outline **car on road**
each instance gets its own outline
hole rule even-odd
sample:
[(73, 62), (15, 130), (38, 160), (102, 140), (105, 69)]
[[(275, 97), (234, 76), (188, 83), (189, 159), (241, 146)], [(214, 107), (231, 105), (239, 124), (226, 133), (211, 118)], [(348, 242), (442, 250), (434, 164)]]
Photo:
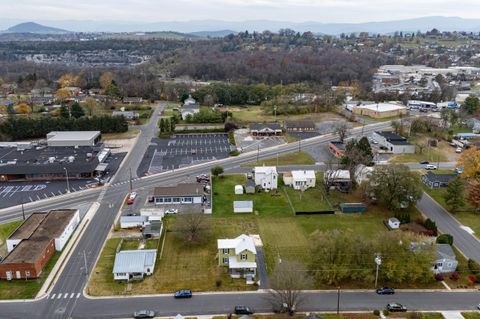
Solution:
[(174, 297), (174, 298), (178, 299), (187, 298), (191, 298), (192, 296), (192, 291), (187, 289), (183, 290), (179, 290), (175, 292)]
[(389, 303), (388, 305), (387, 303), (386, 309), (391, 312), (406, 312), (407, 310), (407, 308), (401, 304), (397, 303)]
[(461, 167), (457, 167), (454, 169), (455, 173), (460, 174), (464, 173), (463, 172), (463, 168)]
[(426, 170), (436, 170), (437, 168), (437, 166), (432, 164), (427, 164), (425, 167)]
[(166, 214), (176, 214), (178, 213), (178, 209), (174, 208), (170, 208), (166, 210), (165, 213)]
[(419, 163), (423, 165), (429, 164), (429, 161), (420, 161)]
[(395, 293), (394, 289), (392, 288), (387, 287), (384, 287), (376, 289), (376, 293), (382, 295), (390, 295)]
[(137, 193), (136, 192), (132, 192), (132, 194), (131, 192), (127, 200), (127, 205), (129, 205), (133, 204), (136, 197), (137, 197)]
[(478, 304), (477, 307), (478, 310), (480, 310), (480, 304)]
[(253, 308), (241, 305), (236, 305), (234, 309), (234, 313), (237, 315), (250, 315), (254, 314), (254, 312)]
[(133, 315), (135, 319), (148, 318), (154, 318), (155, 316), (155, 312), (151, 310), (142, 310), (135, 312), (134, 315)]

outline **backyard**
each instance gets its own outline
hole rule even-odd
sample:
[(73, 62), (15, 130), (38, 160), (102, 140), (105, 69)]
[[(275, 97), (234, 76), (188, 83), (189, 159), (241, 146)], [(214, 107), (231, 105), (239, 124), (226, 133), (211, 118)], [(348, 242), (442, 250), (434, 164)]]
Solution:
[[(412, 154), (402, 154), (394, 156), (390, 161), (392, 163), (417, 163), (421, 161), (428, 161), (435, 165), (439, 162), (446, 162), (455, 161), (458, 156), (455, 152), (455, 148), (451, 146), (445, 141), (438, 141), (437, 147), (427, 147), (428, 137), (426, 136), (417, 136), (409, 138), (409, 142), (416, 145), (416, 152)], [(421, 148), (417, 145), (422, 145), (422, 148)]]

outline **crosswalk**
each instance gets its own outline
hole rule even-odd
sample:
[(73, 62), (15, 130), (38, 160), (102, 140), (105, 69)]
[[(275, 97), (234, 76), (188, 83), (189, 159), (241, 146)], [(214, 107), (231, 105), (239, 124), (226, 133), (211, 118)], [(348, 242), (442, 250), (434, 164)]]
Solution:
[(81, 293), (73, 293), (75, 292), (70, 293), (66, 292), (68, 293), (54, 293), (50, 295), (49, 295), (48, 299), (52, 299), (50, 300), (57, 299), (78, 299), (81, 295)]

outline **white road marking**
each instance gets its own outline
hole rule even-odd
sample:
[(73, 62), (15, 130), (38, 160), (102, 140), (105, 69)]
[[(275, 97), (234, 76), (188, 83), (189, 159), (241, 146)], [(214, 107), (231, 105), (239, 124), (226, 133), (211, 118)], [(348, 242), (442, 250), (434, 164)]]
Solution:
[(66, 293), (65, 292), (64, 299), (67, 299), (68, 297), (68, 293)]
[(75, 293), (71, 293), (70, 298), (71, 300), (75, 295)]
[(50, 298), (50, 299), (54, 299), (56, 295), (57, 294), (53, 294)]
[(81, 294), (79, 293), (78, 292), (76, 298), (78, 299), (79, 298)]
[(62, 295), (62, 293), (59, 293), (57, 297), (57, 299), (61, 299)]

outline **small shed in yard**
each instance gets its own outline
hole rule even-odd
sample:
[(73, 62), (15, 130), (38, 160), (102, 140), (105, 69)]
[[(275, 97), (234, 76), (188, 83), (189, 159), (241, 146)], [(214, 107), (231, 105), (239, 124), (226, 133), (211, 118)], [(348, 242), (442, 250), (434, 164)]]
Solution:
[(255, 182), (251, 179), (247, 179), (246, 183), (245, 184), (245, 193), (247, 194), (251, 194), (255, 193)]
[(397, 218), (393, 217), (388, 219), (388, 225), (390, 228), (391, 229), (398, 229), (400, 226), (400, 222)]
[(243, 194), (243, 186), (241, 185), (235, 185), (234, 193), (237, 195)]
[(146, 216), (121, 216), (120, 219), (120, 227), (124, 229), (127, 228), (134, 228), (141, 227), (148, 221), (148, 217)]
[(150, 223), (146, 224), (142, 232), (145, 239), (146, 238), (160, 238), (162, 231), (163, 226), (161, 221), (151, 221)]
[(343, 213), (361, 213), (366, 211), (367, 209), (367, 205), (363, 203), (343, 203), (339, 205), (342, 212)]
[(234, 201), (233, 203), (234, 213), (252, 213), (253, 211), (253, 201)]

